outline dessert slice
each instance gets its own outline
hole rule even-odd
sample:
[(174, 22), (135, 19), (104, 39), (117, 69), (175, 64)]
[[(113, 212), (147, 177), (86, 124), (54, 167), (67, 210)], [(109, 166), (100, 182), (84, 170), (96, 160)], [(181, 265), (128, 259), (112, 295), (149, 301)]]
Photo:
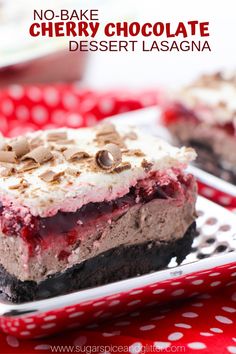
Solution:
[(222, 73), (217, 73), (213, 75), (205, 75), (191, 85), (181, 91), (175, 103), (171, 105), (165, 110), (163, 118), (165, 124), (168, 128), (174, 138), (180, 145), (185, 144), (193, 147), (197, 150), (198, 156), (196, 163), (205, 170), (236, 185), (236, 85), (236, 76), (227, 76)]
[(2, 139), (0, 155), (0, 288), (3, 294), (13, 301), (21, 302), (50, 297), (147, 273), (167, 266), (172, 257), (176, 257), (179, 264), (190, 251), (196, 228), (195, 219), (196, 184), (192, 175), (185, 174), (184, 169), (188, 162), (195, 158), (195, 151), (187, 148), (175, 148), (161, 140), (144, 134), (132, 128), (105, 123), (92, 128), (77, 129), (62, 129), (51, 131), (39, 131), (13, 140)]

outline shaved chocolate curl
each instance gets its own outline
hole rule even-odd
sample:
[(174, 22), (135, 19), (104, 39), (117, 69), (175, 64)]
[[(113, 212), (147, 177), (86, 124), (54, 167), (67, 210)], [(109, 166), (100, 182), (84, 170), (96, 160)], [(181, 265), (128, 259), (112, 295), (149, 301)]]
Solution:
[(40, 146), (34, 149), (27, 154), (22, 157), (22, 160), (32, 160), (40, 164), (41, 164), (50, 160), (54, 157), (53, 156), (50, 150), (50, 148)]
[(64, 172), (60, 172), (56, 173), (54, 171), (48, 170), (49, 171), (45, 171), (44, 173), (39, 176), (43, 181), (47, 182), (51, 182), (60, 181), (60, 179), (64, 174)]
[(15, 153), (18, 159), (19, 158), (25, 155), (30, 151), (30, 147), (28, 141), (25, 137), (21, 137), (9, 143), (8, 144), (8, 150), (15, 152)]
[(47, 140), (52, 142), (54, 141), (56, 142), (62, 140), (67, 140), (67, 133), (65, 132), (51, 132), (53, 133), (49, 133), (47, 136)]
[(95, 160), (97, 165), (101, 168), (105, 170), (111, 170), (118, 166), (121, 162), (122, 160), (122, 156), (121, 149), (115, 144), (108, 144), (103, 148), (105, 149), (100, 150), (96, 153)]
[(66, 160), (68, 161), (72, 161), (77, 159), (79, 160), (81, 159), (90, 157), (91, 156), (87, 153), (83, 151), (82, 151), (76, 147), (72, 147), (74, 148), (69, 148), (64, 151), (63, 154)]
[(15, 152), (13, 151), (2, 151), (1, 149), (0, 154), (0, 162), (12, 163), (16, 163), (17, 161), (17, 157)]

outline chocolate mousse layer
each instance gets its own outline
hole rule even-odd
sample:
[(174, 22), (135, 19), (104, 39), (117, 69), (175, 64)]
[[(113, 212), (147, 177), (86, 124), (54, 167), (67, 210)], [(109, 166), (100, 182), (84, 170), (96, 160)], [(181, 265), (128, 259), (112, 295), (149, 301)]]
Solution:
[(208, 125), (204, 123), (198, 124), (195, 121), (187, 120), (178, 120), (169, 125), (168, 128), (177, 144), (181, 145), (184, 144), (192, 147), (197, 151), (198, 155), (194, 163), (204, 170), (217, 176), (231, 183), (236, 184), (236, 140), (235, 136), (230, 134), (225, 130), (221, 128)]
[(0, 266), (0, 286), (3, 292), (4, 296), (14, 302), (19, 303), (42, 299), (63, 294), (69, 293), (76, 290), (84, 289), (106, 284), (136, 276), (139, 276), (154, 271), (165, 268), (174, 256), (179, 265), (191, 251), (191, 247), (193, 240), (196, 235), (196, 224), (194, 221), (186, 231), (183, 237), (177, 239), (173, 234), (173, 238), (168, 242), (147, 241), (136, 245), (124, 245), (111, 249), (70, 268), (63, 272), (54, 274), (47, 279), (39, 283), (32, 281), (21, 281), (14, 276), (10, 275), (4, 268)]

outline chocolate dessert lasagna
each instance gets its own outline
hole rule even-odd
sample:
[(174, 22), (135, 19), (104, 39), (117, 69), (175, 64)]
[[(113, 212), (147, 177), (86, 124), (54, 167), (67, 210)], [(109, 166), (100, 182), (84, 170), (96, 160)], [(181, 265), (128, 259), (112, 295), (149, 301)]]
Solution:
[(14, 139), (1, 139), (0, 156), (0, 288), (5, 297), (15, 302), (22, 302), (45, 298), (99, 285), (147, 273), (167, 266), (172, 257), (176, 257), (178, 263), (182, 262), (191, 249), (192, 241), (196, 231), (195, 218), (196, 184), (193, 176), (183, 172), (186, 165), (195, 158), (195, 152), (190, 148), (175, 148), (161, 140), (144, 134), (133, 128), (115, 126), (109, 123), (103, 123), (96, 127), (80, 129), (63, 129), (36, 132)]
[(236, 75), (228, 75), (221, 73), (217, 73), (213, 75), (204, 75), (190, 86), (187, 87), (180, 92), (175, 103), (170, 105), (164, 112), (164, 123), (168, 128), (177, 143), (181, 144), (186, 144), (195, 148), (198, 154), (196, 162), (200, 167), (209, 172), (236, 185)]

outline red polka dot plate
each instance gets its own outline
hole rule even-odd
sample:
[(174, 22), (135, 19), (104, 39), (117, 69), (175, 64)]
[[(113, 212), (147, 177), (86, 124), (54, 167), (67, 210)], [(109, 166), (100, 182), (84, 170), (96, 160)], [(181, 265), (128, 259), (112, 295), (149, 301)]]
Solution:
[(236, 281), (236, 259), (235, 255), (236, 245), (236, 219), (233, 213), (218, 205), (200, 196), (197, 202), (198, 219), (197, 224), (199, 234), (194, 241), (192, 251), (181, 265), (177, 266), (173, 258), (167, 269), (142, 276), (98, 287), (44, 300), (15, 305), (2, 300), (0, 304), (0, 326), (3, 331), (17, 337), (26, 338), (35, 338), (49, 335), (62, 330), (96, 323), (112, 317), (134, 311), (138, 307), (150, 306), (168, 301), (194, 296), (202, 292), (212, 290), (224, 285), (230, 285)]

